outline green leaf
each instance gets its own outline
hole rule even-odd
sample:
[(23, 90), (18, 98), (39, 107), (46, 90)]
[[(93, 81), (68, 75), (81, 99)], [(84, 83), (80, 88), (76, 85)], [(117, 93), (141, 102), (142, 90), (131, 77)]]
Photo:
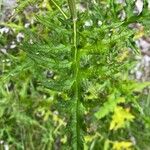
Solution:
[(131, 85), (131, 90), (133, 90), (135, 92), (142, 92), (143, 89), (149, 86), (150, 86), (150, 82), (137, 82)]
[(111, 94), (113, 95), (110, 95), (107, 102), (106, 101), (102, 107), (100, 107), (99, 111), (95, 113), (95, 117), (98, 119), (101, 119), (107, 115), (111, 112), (113, 112), (118, 103), (125, 102), (125, 99), (121, 97), (117, 98), (116, 99), (115, 94)]

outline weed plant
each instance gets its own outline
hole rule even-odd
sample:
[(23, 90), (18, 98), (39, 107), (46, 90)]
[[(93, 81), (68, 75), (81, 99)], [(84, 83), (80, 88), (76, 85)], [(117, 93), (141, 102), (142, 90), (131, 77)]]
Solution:
[[(114, 0), (96, 1), (83, 1), (85, 8), (83, 12), (76, 8), (80, 1), (70, 0), (66, 1), (52, 0), (39, 1), (31, 0), (24, 1), (20, 0), (14, 16), (6, 23), (1, 23), (1, 26), (7, 26), (11, 30), (15, 29), (14, 34), (21, 32), (25, 35), (24, 41), (17, 45), (16, 50), (11, 50), (7, 53), (0, 53), (0, 67), (1, 71), (0, 80), (0, 135), (1, 149), (8, 145), (10, 149), (15, 150), (99, 150), (127, 150), (131, 149), (142, 150), (148, 150), (150, 146), (149, 142), (150, 136), (150, 118), (148, 108), (150, 99), (148, 97), (143, 103), (142, 94), (142, 90), (150, 84), (147, 82), (140, 83), (132, 79), (129, 75), (129, 71), (133, 68), (135, 63), (134, 56), (141, 54), (135, 44), (135, 40), (143, 34), (148, 35), (150, 22), (150, 11), (148, 8), (148, 1), (144, 1), (143, 11), (139, 14), (133, 12), (135, 4), (135, 1), (127, 0), (123, 3), (118, 3)], [(23, 12), (29, 5), (33, 6), (36, 4), (41, 8), (24, 18), (29, 19), (34, 19), (34, 23), (29, 29), (23, 26), (23, 20), (16, 21), (15, 17)], [(1, 34), (0, 44), (1, 48), (10, 41), (8, 36)], [(129, 26), (138, 23), (143, 26), (143, 30), (134, 29)], [(123, 19), (121, 13), (125, 14)], [(44, 2), (45, 9), (42, 8)]]

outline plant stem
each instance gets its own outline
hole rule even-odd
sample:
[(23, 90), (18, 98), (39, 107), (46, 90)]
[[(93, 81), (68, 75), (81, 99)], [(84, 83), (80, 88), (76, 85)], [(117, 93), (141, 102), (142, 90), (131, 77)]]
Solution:
[(75, 113), (76, 117), (75, 115), (76, 123), (76, 140), (77, 144), (76, 145), (76, 149), (78, 149), (79, 145), (78, 139), (79, 141), (80, 137), (80, 128), (78, 120), (79, 120), (79, 100), (80, 102), (79, 97), (79, 77), (78, 75), (79, 71), (78, 56), (77, 41), (77, 33), (76, 29), (77, 31), (76, 25), (77, 21), (75, 20), (73, 21), (74, 35), (74, 60), (75, 66), (74, 70), (75, 74), (75, 105), (76, 103), (75, 108), (76, 113), (75, 111)]
[(75, 83), (74, 84), (74, 102), (73, 100), (74, 108), (72, 113), (73, 119), (73, 123), (72, 125), (76, 128), (72, 129), (72, 138), (73, 136), (72, 143), (72, 148), (75, 150), (80, 150), (82, 146), (81, 145), (83, 144), (79, 144), (83, 142), (81, 142), (81, 138), (80, 133), (81, 135), (80, 128), (80, 114), (81, 116), (80, 109), (80, 85), (79, 68), (80, 64), (78, 56), (77, 41), (77, 19), (76, 4), (75, 0), (68, 0), (68, 2), (70, 10), (73, 23), (73, 39), (74, 61), (74, 67), (73, 67)]
[(65, 18), (65, 19), (69, 19), (68, 18), (67, 16), (64, 12), (54, 0), (51, 0), (52, 2), (59, 10)]
[(76, 5), (76, 1), (74, 0), (68, 0), (69, 9), (70, 9), (71, 16), (73, 20), (77, 20), (77, 16)]

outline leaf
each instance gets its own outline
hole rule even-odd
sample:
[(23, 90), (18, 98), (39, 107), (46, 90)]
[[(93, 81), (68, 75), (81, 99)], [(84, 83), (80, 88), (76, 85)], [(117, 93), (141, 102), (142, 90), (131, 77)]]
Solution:
[(61, 44), (57, 46), (49, 45), (51, 44), (37, 43), (33, 44), (25, 43), (25, 41), (21, 47), (23, 51), (24, 50), (30, 58), (31, 59), (38, 65), (43, 66), (49, 68), (56, 69), (58, 70), (66, 68), (69, 69), (71, 66), (72, 62), (67, 59), (64, 59), (64, 57), (70, 58), (69, 51), (70, 53), (70, 48), (65, 46)]
[(135, 92), (140, 92), (145, 88), (149, 86), (150, 86), (150, 82), (141, 82), (143, 83), (139, 82), (139, 84), (137, 81), (135, 84), (134, 82), (131, 86), (131, 90), (133, 90)]
[(96, 133), (95, 135), (90, 135), (84, 136), (84, 139), (86, 143), (91, 142), (97, 137)]
[(3, 106), (4, 107), (0, 107), (0, 118), (3, 116), (5, 111), (5, 107)]
[(36, 0), (28, 0), (24, 1), (20, 1), (22, 2), (18, 5), (20, 6), (17, 6), (16, 12), (17, 14), (24, 10), (26, 7), (32, 4), (34, 4), (38, 1)]
[(60, 92), (65, 91), (70, 89), (74, 82), (74, 80), (72, 79), (68, 80), (55, 81), (43, 82), (41, 84), (50, 89), (55, 91), (59, 91)]
[(104, 117), (110, 113), (111, 112), (113, 112), (117, 104), (121, 102), (125, 102), (125, 99), (123, 97), (115, 98), (115, 95), (114, 94), (110, 95), (110, 96), (108, 101), (104, 103), (103, 107), (101, 107), (99, 111), (95, 113), (95, 117), (98, 119), (100, 119)]
[(123, 107), (118, 106), (115, 108), (114, 115), (113, 114), (112, 119), (109, 130), (118, 130), (116, 129), (121, 128), (125, 126), (126, 122), (130, 121), (134, 121), (133, 120), (135, 117), (130, 113), (128, 108), (126, 109), (121, 108)]

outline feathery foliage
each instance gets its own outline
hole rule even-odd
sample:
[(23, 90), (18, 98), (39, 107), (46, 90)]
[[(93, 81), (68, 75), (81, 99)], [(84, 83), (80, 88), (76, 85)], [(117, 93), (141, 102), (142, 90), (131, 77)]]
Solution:
[[(13, 27), (24, 33), (25, 37), (21, 44), (17, 46), (18, 51), (16, 55), (9, 53), (5, 55), (1, 54), (0, 57), (4, 60), (8, 60), (12, 63), (10, 68), (9, 64), (0, 63), (2, 69), (0, 96), (1, 100), (0, 119), (1, 126), (0, 133), (0, 137), (14, 149), (35, 149), (39, 150), (56, 149), (68, 149), (79, 150), (88, 149), (93, 150), (102, 149), (106, 150), (113, 149), (127, 149), (131, 147), (139, 150), (147, 145), (138, 144), (139, 138), (135, 131), (135, 127), (139, 121), (146, 123), (145, 132), (150, 128), (150, 120), (138, 102), (141, 95), (141, 90), (150, 84), (148, 83), (142, 84), (130, 79), (128, 71), (133, 67), (135, 63), (132, 56), (139, 53), (134, 40), (138, 30), (131, 28), (130, 24), (139, 23), (144, 26), (145, 33), (149, 33), (148, 26), (150, 22), (150, 12), (147, 7), (147, 3), (145, 0), (143, 11), (139, 14), (133, 13), (134, 3), (128, 0), (125, 5), (112, 0), (92, 2), (85, 2), (86, 8), (84, 12), (80, 12), (77, 8), (78, 1), (72, 0), (64, 1), (52, 0), (47, 2), (46, 10), (41, 10), (33, 14), (35, 23), (32, 28), (26, 28), (14, 23), (6, 23), (5, 25), (9, 27)], [(21, 0), (17, 10), (17, 14), (22, 12), (28, 5), (32, 5), (36, 3), (41, 4), (41, 1), (30, 0), (25, 2)], [(126, 15), (122, 20), (120, 15), (123, 10)], [(133, 136), (137, 141), (136, 145), (131, 139)], [(146, 134), (145, 141), (149, 139), (150, 134)], [(120, 115), (128, 115), (121, 120)], [(2, 45), (6, 40), (1, 40)], [(120, 113), (118, 118), (117, 112)]]

